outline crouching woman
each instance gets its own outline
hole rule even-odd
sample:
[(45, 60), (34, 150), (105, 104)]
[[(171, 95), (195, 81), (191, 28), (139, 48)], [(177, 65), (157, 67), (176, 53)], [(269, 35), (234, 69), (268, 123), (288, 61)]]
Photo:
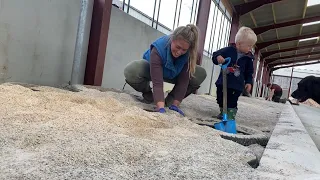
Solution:
[[(198, 38), (198, 29), (195, 25), (189, 24), (189, 25), (176, 28), (172, 34), (161, 37), (153, 42), (148, 50), (143, 54), (143, 60), (139, 60), (131, 62), (125, 67), (124, 74), (127, 83), (137, 91), (142, 93), (144, 100), (150, 103), (154, 102), (157, 106), (156, 110), (161, 113), (165, 113), (165, 105), (169, 107), (170, 110), (176, 111), (183, 115), (185, 114), (178, 108), (182, 100), (198, 89), (206, 77), (206, 73), (205, 69), (195, 64), (197, 63)], [(165, 82), (175, 84), (173, 89), (165, 99), (164, 96), (163, 83)], [(153, 87), (153, 93), (149, 82), (152, 81)]]

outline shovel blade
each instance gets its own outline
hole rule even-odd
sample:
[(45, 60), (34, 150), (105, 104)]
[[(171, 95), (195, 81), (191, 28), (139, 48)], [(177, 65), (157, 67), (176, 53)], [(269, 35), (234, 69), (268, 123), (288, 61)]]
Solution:
[(217, 130), (224, 131), (225, 133), (225, 126), (224, 121), (220, 121), (222, 122), (216, 123), (214, 124), (214, 128)]
[(238, 133), (237, 132), (236, 129), (236, 121), (234, 120), (229, 120), (225, 121), (222, 121), (218, 123), (215, 123), (214, 126), (215, 129), (218, 130), (229, 133), (234, 134)]

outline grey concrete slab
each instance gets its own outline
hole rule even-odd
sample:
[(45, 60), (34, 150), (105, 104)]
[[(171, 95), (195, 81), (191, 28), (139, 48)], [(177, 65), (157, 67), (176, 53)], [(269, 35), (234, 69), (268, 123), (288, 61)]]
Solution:
[(312, 107), (305, 105), (301, 104), (298, 106), (294, 106), (293, 105), (294, 109), (301, 120), (307, 131), (319, 150), (320, 150), (320, 109), (318, 108)]
[(277, 124), (274, 130), (260, 162), (260, 166), (258, 167), (256, 172), (261, 179), (314, 179), (320, 177), (320, 154), (315, 144), (309, 135), (307, 131), (302, 123), (300, 119), (295, 112), (291, 105), (287, 104), (284, 108)]
[(52, 1), (34, 0), (23, 1), (19, 0), (1, 0), (0, 7), (0, 83), (7, 82), (20, 82), (45, 85), (56, 86), (70, 82), (74, 54), (77, 30), (81, 5), (81, 1), (77, 0), (56, 0)]

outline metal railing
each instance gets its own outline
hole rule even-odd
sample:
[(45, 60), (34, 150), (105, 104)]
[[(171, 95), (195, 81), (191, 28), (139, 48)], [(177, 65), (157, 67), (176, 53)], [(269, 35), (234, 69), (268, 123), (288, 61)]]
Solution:
[[(165, 34), (170, 34), (176, 27), (190, 23), (195, 24), (198, 12), (199, 0), (150, 0), (146, 1), (138, 0), (123, 0), (123, 11), (145, 23)], [(208, 44), (204, 49), (204, 55), (211, 57), (213, 52), (223, 47), (228, 45), (229, 37), (229, 33), (231, 28), (231, 24), (232, 18), (220, 0), (212, 0), (210, 11), (210, 15), (209, 15), (212, 20), (208, 25), (206, 36), (206, 44)], [(171, 11), (171, 15), (165, 13), (169, 13), (168, 6), (167, 6), (170, 2), (170, 9), (174, 8), (174, 12)], [(140, 7), (144, 5), (149, 7)], [(165, 12), (167, 8), (168, 12)], [(145, 11), (141, 10), (144, 9)]]

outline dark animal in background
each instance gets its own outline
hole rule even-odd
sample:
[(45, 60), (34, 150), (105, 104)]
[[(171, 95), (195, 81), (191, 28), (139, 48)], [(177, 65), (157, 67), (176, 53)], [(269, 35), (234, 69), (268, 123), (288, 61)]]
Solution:
[(304, 78), (298, 83), (298, 87), (291, 95), (292, 97), (296, 99), (300, 102), (303, 102), (310, 98), (317, 102), (319, 105), (320, 103), (320, 77), (310, 76), (308, 76)]

